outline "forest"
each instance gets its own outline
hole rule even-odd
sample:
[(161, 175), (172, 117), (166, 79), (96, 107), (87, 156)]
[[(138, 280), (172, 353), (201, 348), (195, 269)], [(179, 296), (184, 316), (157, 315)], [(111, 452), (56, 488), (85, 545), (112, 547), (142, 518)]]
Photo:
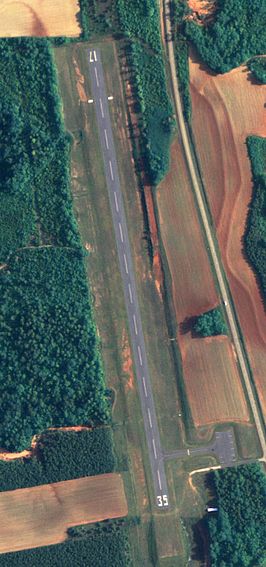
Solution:
[(35, 456), (7, 461), (0, 460), (0, 492), (57, 482), (85, 476), (90, 476), (113, 472), (116, 466), (116, 459), (113, 449), (113, 437), (111, 428), (106, 426), (89, 429), (84, 429), (80, 431), (74, 431), (50, 430), (43, 433), (38, 440), (35, 450)]
[(151, 183), (157, 185), (167, 172), (169, 165), (169, 150), (172, 130), (174, 125), (173, 111), (166, 87), (166, 79), (160, 33), (158, 8), (155, 0), (139, 0), (129, 3), (124, 0), (116, 0), (116, 13), (118, 20), (117, 26), (127, 39), (127, 50), (128, 62), (131, 73), (131, 80), (133, 84), (141, 115), (139, 119), (139, 125), (142, 138), (141, 142), (143, 158), (146, 173), (148, 173)]
[(215, 497), (214, 502), (218, 509), (218, 514), (209, 514), (207, 521), (209, 529), (211, 563), (212, 567), (259, 567), (265, 565), (266, 557), (266, 476), (259, 463), (228, 468), (210, 473), (209, 478), (214, 490)]
[(97, 529), (89, 529), (85, 537), (76, 537), (67, 539), (65, 543), (50, 546), (17, 552), (9, 553), (1, 555), (1, 567), (37, 567), (107, 567), (134, 567), (130, 555), (129, 536), (128, 538), (129, 529), (126, 523), (118, 527), (117, 522), (113, 523), (113, 530), (109, 524), (109, 529), (105, 531), (105, 524), (103, 521)]
[(257, 57), (253, 58), (248, 61), (247, 65), (249, 69), (253, 75), (257, 80), (258, 81), (263, 84), (266, 84), (266, 58), (265, 56), (263, 57)]
[(244, 243), (246, 255), (256, 274), (261, 291), (264, 303), (266, 306), (266, 138), (254, 136), (247, 137), (247, 148), (251, 164), (253, 184), (253, 193), (247, 218), (246, 229), (244, 237)]
[(187, 37), (197, 49), (201, 58), (211, 69), (217, 73), (225, 73), (247, 61), (250, 57), (263, 54), (265, 50), (266, 40), (266, 2), (259, 0), (218, 0), (216, 3), (216, 9), (213, 21), (206, 25), (199, 25), (190, 19), (186, 19), (185, 29)]
[(189, 122), (191, 117), (191, 103), (189, 79), (189, 47), (185, 32), (185, 23), (184, 18), (189, 12), (188, 6), (186, 0), (175, 0), (170, 3), (171, 11), (171, 18), (173, 23), (174, 33), (174, 41), (175, 59), (178, 81), (179, 90), (182, 100), (185, 119)]
[(228, 328), (225, 322), (223, 314), (221, 309), (222, 308), (218, 307), (214, 309), (204, 313), (198, 316), (193, 329), (196, 334), (202, 337), (205, 337), (219, 335), (226, 335), (228, 332)]

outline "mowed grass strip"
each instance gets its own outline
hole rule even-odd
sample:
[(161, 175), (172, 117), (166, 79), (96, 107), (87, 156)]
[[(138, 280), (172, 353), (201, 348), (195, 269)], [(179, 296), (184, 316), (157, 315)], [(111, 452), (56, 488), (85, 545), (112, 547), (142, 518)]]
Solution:
[(124, 491), (123, 481), (121, 475), (117, 473), (112, 473), (91, 477), (86, 477), (53, 484), (0, 493), (0, 553), (44, 546), (62, 542), (66, 539), (66, 530), (71, 526), (102, 521), (108, 518), (122, 517), (127, 515), (127, 504)]
[(18, 0), (15, 2), (11, 0), (1, 0), (0, 13), (0, 37), (35, 36), (78, 36), (80, 33), (79, 23), (76, 16), (79, 11), (79, 4), (78, 0), (49, 0), (42, 1), (38, 0)]

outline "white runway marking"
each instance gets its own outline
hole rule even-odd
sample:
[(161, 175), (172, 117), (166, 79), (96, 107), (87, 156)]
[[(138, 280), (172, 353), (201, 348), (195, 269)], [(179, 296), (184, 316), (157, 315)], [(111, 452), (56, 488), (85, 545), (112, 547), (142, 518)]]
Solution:
[(121, 224), (119, 221), (119, 228), (121, 241), (124, 242), (123, 233)]
[(99, 102), (100, 102), (101, 114), (104, 119), (104, 115), (102, 101), (100, 97)]
[(187, 455), (190, 455), (190, 451), (191, 450), (187, 449)]
[(131, 305), (133, 303), (133, 299), (132, 294), (131, 284), (129, 282), (128, 286), (129, 292), (130, 301)]
[(106, 129), (104, 129), (105, 139), (106, 144), (106, 148), (109, 149), (109, 145), (107, 133)]
[(129, 272), (128, 273), (128, 268), (127, 259), (125, 253), (124, 254), (124, 260), (125, 268), (127, 275)]
[(99, 83), (98, 76), (97, 68), (95, 66), (94, 71), (95, 69), (95, 74), (97, 87), (99, 87)]
[(93, 53), (94, 53), (94, 59), (97, 63), (97, 55), (95, 49)]
[(112, 182), (114, 180), (113, 171), (112, 164), (110, 160), (109, 161), (109, 165)]
[(154, 455), (155, 455), (155, 459), (157, 459), (157, 453), (155, 443), (154, 437), (152, 440)]
[(161, 479), (159, 470), (157, 470), (157, 473), (159, 485), (160, 491), (162, 487), (161, 484)]
[(144, 375), (142, 378), (144, 390), (145, 395), (147, 398), (147, 394), (146, 383)]
[(117, 195), (115, 191), (114, 193), (114, 197), (115, 201), (116, 210), (118, 213), (119, 210), (117, 198)]
[(142, 358), (141, 349), (139, 345), (138, 346), (138, 354), (141, 367), (143, 365)]
[(136, 317), (134, 313), (133, 318), (134, 326), (135, 330), (135, 334), (138, 335), (138, 330), (137, 328)]
[(150, 409), (149, 408), (147, 409), (148, 415), (150, 428), (152, 428), (152, 422), (151, 418)]

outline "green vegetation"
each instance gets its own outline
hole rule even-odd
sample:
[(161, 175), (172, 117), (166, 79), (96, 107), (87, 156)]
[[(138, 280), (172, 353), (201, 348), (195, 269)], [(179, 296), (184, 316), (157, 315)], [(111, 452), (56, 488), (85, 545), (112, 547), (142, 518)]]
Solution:
[(202, 337), (214, 336), (216, 335), (227, 334), (228, 330), (226, 323), (225, 323), (223, 315), (220, 307), (219, 307), (204, 313), (197, 317), (196, 322), (194, 326), (194, 331)]
[(113, 451), (113, 438), (111, 428), (105, 426), (90, 430), (72, 431), (47, 431), (38, 439), (35, 451), (36, 457), (19, 459), (8, 461), (0, 461), (0, 491), (14, 490), (20, 488), (26, 488), (37, 485), (46, 484), (82, 477), (113, 472), (116, 464), (116, 460)]
[(187, 39), (185, 33), (185, 29), (184, 16), (189, 12), (186, 0), (174, 0), (171, 5), (171, 18), (173, 22), (174, 32), (174, 40), (175, 58), (178, 80), (179, 89), (183, 104), (183, 109), (185, 118), (189, 123), (191, 116), (191, 103), (189, 83), (189, 63), (188, 59), (189, 53), (189, 49)]
[(102, 367), (98, 347), (95, 325), (93, 321), (81, 251), (61, 248), (46, 247), (39, 249), (22, 250), (10, 259), (7, 269), (0, 270), (0, 292), (2, 300), (0, 309), (1, 339), (0, 364), (0, 398), (1, 416), (0, 433), (1, 445), (10, 449), (22, 449), (30, 445), (32, 436), (52, 426), (57, 426), (105, 422), (108, 415)]
[(132, 72), (132, 79), (141, 115), (139, 122), (142, 138), (142, 151), (145, 169), (154, 185), (158, 184), (167, 172), (169, 165), (169, 148), (173, 126), (172, 107), (167, 92), (165, 70), (161, 43), (158, 6), (156, 0), (140, 0), (128, 3), (124, 0), (117, 0), (116, 5), (119, 29), (128, 39), (127, 51), (129, 66)]
[(266, 57), (257, 57), (250, 60), (249, 60), (247, 64), (249, 69), (258, 81), (262, 83), (262, 84), (266, 84)]
[(133, 567), (130, 555), (130, 550), (127, 523), (121, 524), (114, 521), (109, 523), (102, 522), (101, 524), (91, 525), (85, 537), (76, 537), (68, 539), (65, 543), (61, 544), (17, 552), (9, 553), (1, 555), (1, 567), (21, 567), (26, 565), (29, 567), (37, 567), (39, 564), (42, 567), (75, 567)]
[(260, 55), (264, 53), (266, 42), (266, 29), (265, 25), (266, 15), (266, 5), (265, 1), (257, 0), (218, 0), (214, 21), (206, 25), (199, 25), (189, 19), (185, 26), (187, 36), (195, 46), (204, 62), (214, 71), (220, 73), (224, 73), (238, 66), (254, 55)]
[(252, 136), (247, 138), (247, 144), (248, 152), (251, 162), (253, 182), (253, 194), (247, 221), (247, 227), (244, 239), (246, 253), (251, 265), (254, 269), (260, 286), (264, 302), (266, 301), (266, 138)]
[(266, 559), (266, 476), (259, 464), (252, 464), (216, 471), (210, 475), (214, 484), (218, 513), (209, 517), (208, 521), (211, 543), (210, 547), (212, 567), (257, 567), (265, 565)]

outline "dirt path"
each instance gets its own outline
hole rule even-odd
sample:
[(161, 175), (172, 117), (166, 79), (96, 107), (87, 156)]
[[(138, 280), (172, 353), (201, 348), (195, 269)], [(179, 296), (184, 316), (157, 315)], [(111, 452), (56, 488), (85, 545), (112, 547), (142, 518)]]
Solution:
[[(233, 309), (221, 263), (216, 250), (216, 246), (213, 234), (210, 225), (205, 204), (202, 195), (198, 174), (193, 160), (188, 132), (185, 123), (179, 91), (177, 77), (177, 73), (175, 64), (174, 47), (172, 40), (167, 43), (173, 92), (177, 122), (182, 139), (185, 156), (190, 174), (195, 196), (209, 249), (209, 253), (213, 263), (219, 286), (221, 296), (225, 306), (229, 325), (242, 374), (245, 384), (257, 429), (263, 453), (263, 458), (266, 462), (266, 445), (264, 428), (261, 422), (260, 415), (251, 385), (251, 379), (242, 346), (239, 337), (236, 321), (234, 316)], [(167, 16), (165, 19), (165, 34), (171, 36), (171, 24), (170, 20)], [(167, 2), (164, 0), (165, 12), (167, 15)]]

